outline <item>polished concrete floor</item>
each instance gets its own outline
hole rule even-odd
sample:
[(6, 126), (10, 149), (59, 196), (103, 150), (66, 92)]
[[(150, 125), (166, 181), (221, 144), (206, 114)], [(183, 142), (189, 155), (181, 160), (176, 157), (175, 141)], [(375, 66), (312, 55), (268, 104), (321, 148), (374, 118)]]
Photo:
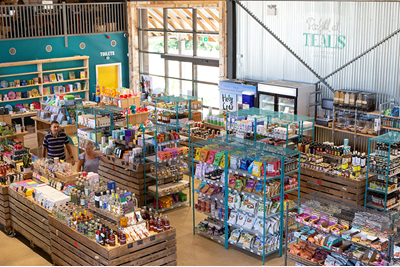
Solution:
[[(165, 213), (171, 222), (171, 225), (177, 229), (177, 243), (178, 265), (185, 266), (195, 265), (196, 266), (211, 266), (216, 265), (229, 266), (249, 266), (262, 265), (262, 257), (253, 254), (236, 247), (232, 247), (227, 250), (221, 245), (213, 241), (198, 235), (193, 235), (193, 212), (191, 207), (186, 206)], [(7, 236), (4, 232), (4, 228), (0, 227), (0, 265), (23, 266), (27, 265), (36, 266), (41, 266), (52, 265), (50, 256), (44, 252), (39, 248), (31, 248), (28, 240), (19, 234), (15, 238)], [(284, 257), (279, 258), (279, 253), (275, 253), (266, 257), (266, 266), (284, 266)], [(35, 136), (29, 135), (25, 140), (26, 145), (32, 148), (36, 147)], [(200, 213), (195, 213), (196, 224), (205, 218), (206, 216)]]

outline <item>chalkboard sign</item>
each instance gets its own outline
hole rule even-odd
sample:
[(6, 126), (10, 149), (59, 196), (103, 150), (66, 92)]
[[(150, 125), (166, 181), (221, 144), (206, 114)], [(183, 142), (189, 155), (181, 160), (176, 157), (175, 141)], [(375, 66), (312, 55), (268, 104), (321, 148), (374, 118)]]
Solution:
[(220, 108), (227, 111), (236, 111), (237, 109), (237, 96), (236, 94), (226, 93), (221, 93), (220, 96)]

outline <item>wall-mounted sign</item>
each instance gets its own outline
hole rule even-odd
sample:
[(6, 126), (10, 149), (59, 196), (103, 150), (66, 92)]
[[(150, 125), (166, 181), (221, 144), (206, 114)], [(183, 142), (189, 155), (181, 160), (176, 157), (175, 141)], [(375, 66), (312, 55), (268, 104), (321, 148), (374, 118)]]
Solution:
[(220, 98), (220, 108), (227, 111), (236, 111), (237, 107), (237, 95), (235, 94), (225, 93), (221, 93)]
[(331, 18), (327, 19), (320, 19), (318, 22), (315, 18), (311, 17), (306, 20), (307, 27), (308, 32), (303, 33), (304, 42), (304, 46), (309, 47), (325, 48), (336, 49), (344, 49), (346, 45), (346, 36), (340, 34), (340, 19), (335, 24)]
[(115, 55), (115, 51), (108, 51), (106, 52), (100, 52), (100, 56), (104, 56), (102, 57), (107, 56), (114, 56)]

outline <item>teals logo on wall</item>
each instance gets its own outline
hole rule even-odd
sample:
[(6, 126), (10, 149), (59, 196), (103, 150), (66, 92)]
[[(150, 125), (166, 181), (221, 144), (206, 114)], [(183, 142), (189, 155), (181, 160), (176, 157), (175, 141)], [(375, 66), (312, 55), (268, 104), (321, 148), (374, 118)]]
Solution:
[[(346, 36), (340, 34), (340, 20), (336, 21), (330, 18), (328, 19), (322, 19), (318, 20), (312, 17), (311, 17), (306, 20), (307, 28), (307, 32), (303, 33), (304, 43), (305, 47), (317, 48), (336, 49), (344, 49), (346, 46)], [(318, 49), (318, 53), (316, 50), (313, 56), (324, 57), (329, 57), (333, 56), (333, 51)]]

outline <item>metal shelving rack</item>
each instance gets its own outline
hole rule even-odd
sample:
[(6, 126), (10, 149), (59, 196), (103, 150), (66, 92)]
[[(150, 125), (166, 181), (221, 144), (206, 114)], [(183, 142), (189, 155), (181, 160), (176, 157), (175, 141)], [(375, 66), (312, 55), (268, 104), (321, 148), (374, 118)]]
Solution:
[[(225, 152), (225, 159), (229, 159), (229, 155), (239, 152), (243, 155), (247, 155), (252, 158), (262, 162), (266, 171), (267, 167), (266, 162), (266, 157), (275, 159), (280, 161), (281, 165), (280, 175), (274, 176), (267, 176), (265, 171), (263, 177), (257, 177), (250, 174), (246, 171), (238, 169), (230, 169), (226, 163), (225, 168), (217, 167), (224, 170), (224, 174), (225, 184), (220, 184), (224, 189), (224, 198), (210, 197), (221, 203), (224, 202), (225, 212), (225, 220), (219, 219), (225, 222), (225, 238), (210, 236), (196, 229), (196, 218), (195, 213), (199, 211), (193, 207), (193, 233), (202, 235), (224, 245), (227, 250), (230, 244), (251, 252), (262, 257), (265, 265), (265, 256), (279, 251), (279, 256), (282, 257), (283, 241), (283, 224), (284, 212), (282, 207), (279, 212), (267, 215), (265, 213), (265, 202), (269, 199), (280, 197), (280, 206), (283, 207), (284, 203), (284, 195), (293, 191), (297, 191), (300, 196), (300, 153), (295, 151), (262, 143), (257, 143), (251, 140), (247, 140), (230, 136), (225, 136), (198, 142), (192, 144), (191, 151), (194, 151), (194, 147), (200, 148), (212, 146), (218, 146), (227, 149)], [(228, 241), (229, 237), (228, 227), (237, 228), (239, 227), (228, 223), (228, 193), (233, 190), (228, 187), (228, 177), (229, 173), (237, 174), (264, 182), (264, 193), (266, 188), (266, 182), (279, 179), (281, 182), (280, 194), (267, 198), (265, 194), (256, 197), (264, 202), (264, 212), (263, 221), (268, 218), (280, 216), (280, 226), (278, 231), (270, 235), (265, 234), (266, 229), (263, 227), (262, 237), (264, 241), (262, 254), (253, 250)], [(265, 250), (265, 244), (268, 236), (280, 233), (279, 249), (267, 252)], [(298, 187), (284, 192), (284, 181), (285, 175), (298, 173)], [(297, 168), (291, 171), (285, 172), (285, 160), (291, 158), (299, 163)], [(208, 179), (195, 176), (194, 171), (194, 163), (205, 163), (192, 159), (192, 183), (194, 186), (194, 179), (206, 181)], [(251, 193), (243, 191), (239, 193), (253, 197), (255, 196)], [(194, 195), (200, 193), (193, 189), (192, 196), (194, 201)], [(250, 230), (243, 229), (243, 231), (254, 232), (254, 230)], [(244, 212), (239, 209), (235, 209), (239, 212)], [(247, 211), (243, 213), (249, 214)]]
[[(305, 132), (312, 132), (311, 136), (314, 140), (314, 132), (315, 118), (292, 114), (272, 111), (264, 110), (257, 108), (253, 108), (231, 112), (226, 115), (227, 116), (226, 131), (235, 129), (240, 132), (247, 133), (254, 133), (254, 141), (257, 141), (257, 126), (259, 123), (265, 125), (267, 128), (270, 124), (277, 123), (282, 127), (286, 127), (286, 135), (283, 139), (282, 136), (277, 136), (273, 134), (261, 134), (266, 137), (270, 137), (280, 139), (286, 141), (286, 148), (290, 140), (298, 139), (299, 143), (305, 136)], [(237, 118), (253, 120), (255, 122), (247, 129), (238, 129), (238, 128), (235, 122)], [(297, 125), (298, 127), (295, 134), (289, 137), (289, 130), (292, 125)], [(307, 122), (312, 122), (312, 126), (307, 127), (303, 125)]]
[[(119, 113), (124, 112), (127, 110), (112, 106), (104, 106), (100, 108), (99, 107), (95, 107), (79, 109), (76, 110), (76, 119), (77, 133), (79, 133), (80, 126), (83, 126), (95, 130), (95, 140), (89, 140), (94, 141), (95, 147), (97, 150), (98, 144), (97, 135), (97, 131), (100, 129), (108, 129), (109, 132), (111, 132), (116, 128), (114, 127), (119, 126), (119, 122), (117, 126), (114, 120), (114, 113)], [(89, 125), (84, 125), (77, 123), (79, 122), (78, 117), (81, 115), (93, 115), (94, 117), (95, 122), (95, 126), (94, 128), (87, 126)], [(98, 127), (96, 121), (97, 116), (109, 116), (110, 121), (110, 125), (108, 126)], [(79, 134), (77, 134), (78, 140), (78, 147), (80, 148)], [(128, 124), (128, 117), (126, 116), (127, 126)]]
[[(396, 214), (385, 214), (376, 210), (367, 208), (360, 206), (341, 201), (316, 192), (312, 194), (306, 195), (296, 200), (296, 207), (300, 212), (302, 203), (310, 201), (315, 201), (319, 203), (324, 206), (330, 207), (333, 205), (340, 207), (341, 213), (334, 214), (337, 219), (347, 221), (350, 227), (353, 220), (356, 212), (367, 212), (378, 215), (382, 216), (386, 216), (391, 222), (390, 229), (383, 229), (386, 230), (394, 230)], [(287, 261), (299, 262), (307, 266), (320, 266), (319, 262), (315, 262), (300, 257), (290, 253), (288, 251), (290, 244), (297, 243), (300, 239), (296, 237), (296, 241), (288, 242), (288, 239), (285, 240), (285, 266), (288, 266)], [(387, 251), (388, 258), (393, 259), (394, 252), (393, 249), (395, 242), (395, 238), (396, 234), (392, 234), (394, 235), (389, 235), (389, 243)], [(341, 236), (335, 235), (336, 238), (339, 238), (347, 242), (369, 249), (371, 248), (360, 243), (341, 238)], [(303, 226), (307, 226), (318, 232), (327, 234), (319, 229), (310, 226), (300, 222), (297, 222), (296, 228), (299, 229)], [(336, 252), (324, 247), (318, 246), (320, 248), (328, 252)], [(285, 210), (285, 216), (286, 220), (289, 218), (288, 211), (289, 210)], [(288, 234), (288, 228), (286, 225), (285, 230)], [(311, 213), (317, 215), (315, 214), (321, 215), (317, 212)], [(310, 242), (302, 240), (308, 243)]]
[[(391, 206), (387, 208), (387, 198), (388, 194), (399, 190), (400, 188), (397, 187), (393, 190), (388, 191), (389, 178), (396, 176), (399, 173), (400, 169), (398, 166), (397, 169), (393, 170), (396, 166), (391, 169), (391, 165), (395, 159), (400, 160), (400, 153), (396, 153), (399, 155), (390, 155), (393, 151), (397, 150), (397, 148), (394, 150), (392, 146), (393, 144), (400, 143), (400, 133), (394, 132), (390, 132), (385, 134), (369, 139), (368, 149), (367, 172), (366, 184), (365, 199), (364, 207), (374, 208), (382, 211), (385, 213), (390, 210), (399, 210), (400, 202), (395, 203)], [(386, 182), (385, 191), (378, 191), (370, 188), (369, 181), (371, 181), (371, 177), (382, 177), (385, 184)], [(369, 200), (368, 196), (368, 192), (372, 192), (384, 194), (385, 198), (384, 206), (373, 205)], [(371, 160), (380, 159), (388, 162), (385, 164), (387, 169), (381, 167), (381, 173), (378, 173), (371, 168)], [(384, 152), (376, 149), (377, 143), (381, 143), (388, 146), (388, 150)]]
[[(191, 157), (190, 148), (190, 134), (189, 137), (184, 139), (182, 135), (180, 135), (180, 139), (177, 141), (174, 140), (160, 144), (155, 142), (147, 143), (154, 146), (155, 155), (146, 156), (146, 145), (143, 146), (144, 154), (143, 152), (144, 162), (144, 175), (145, 197), (145, 203), (147, 206), (147, 195), (151, 195), (156, 198), (156, 210), (161, 212), (188, 204), (191, 204), (191, 196), (190, 161)], [(189, 154), (182, 157), (172, 158), (174, 159), (189, 158), (189, 171), (171, 176), (174, 177), (178, 180), (180, 175), (189, 174), (189, 201), (182, 203), (176, 203), (169, 208), (160, 210), (158, 203), (160, 195), (159, 196), (158, 189), (159, 183), (167, 178), (158, 178), (158, 164), (164, 162), (159, 160), (158, 161), (157, 152), (159, 148), (165, 145), (171, 145), (171, 143), (177, 146), (180, 141), (189, 141)], [(188, 111), (189, 119), (191, 116), (191, 100), (199, 100), (195, 97), (180, 95), (182, 96), (164, 96), (155, 98), (155, 115), (156, 121), (155, 125), (145, 128), (145, 131), (149, 131), (154, 132), (156, 137), (161, 132), (174, 131), (179, 134), (179, 131), (184, 128), (188, 129), (188, 134), (190, 131), (190, 124), (186, 124), (179, 121), (178, 115)], [(162, 110), (168, 111), (176, 114), (176, 121), (173, 121), (167, 124), (158, 122), (158, 117), (157, 110), (161, 110), (157, 107), (157, 102), (163, 102), (174, 103), (174, 109), (161, 109)], [(156, 181), (156, 194), (149, 192), (146, 183), (148, 178)], [(146, 172), (146, 162), (151, 162), (155, 164), (156, 170), (156, 177)], [(178, 105), (183, 102), (188, 102), (188, 108), (183, 109)], [(144, 137), (144, 132), (143, 133), (143, 139)]]

